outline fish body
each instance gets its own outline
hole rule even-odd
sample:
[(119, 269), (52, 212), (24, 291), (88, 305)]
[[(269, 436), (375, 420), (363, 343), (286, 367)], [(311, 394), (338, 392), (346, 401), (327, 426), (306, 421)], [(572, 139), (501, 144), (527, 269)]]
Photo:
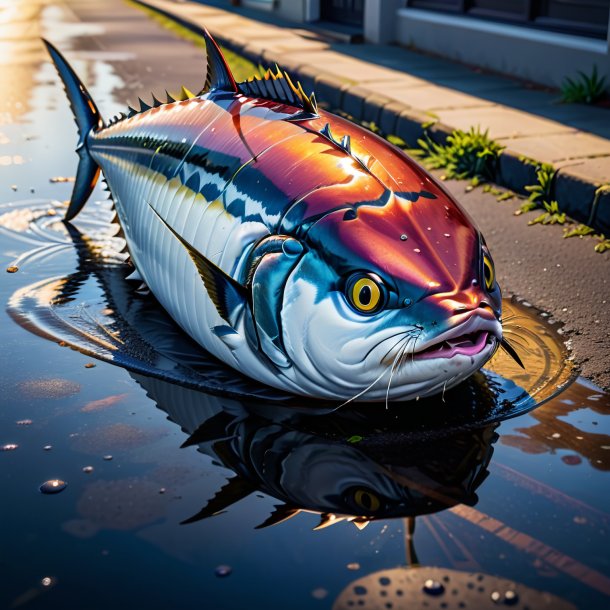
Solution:
[(202, 30), (209, 56), (206, 85), (200, 95), (141, 107), (106, 127), (86, 90), (59, 52), (47, 43), (72, 103), (81, 137), (77, 150), (81, 158), (67, 219), (77, 214), (89, 195), (101, 170), (107, 182), (136, 272), (178, 324), (207, 351), (252, 378), (289, 392), (320, 398), (369, 401), (423, 397), (452, 387), (480, 368), (493, 355), (501, 340), (501, 297), (489, 253), (480, 234), (458, 203), (424, 170), (400, 150), (361, 127), (317, 107), (315, 100), (279, 71), (236, 85), (215, 42)]

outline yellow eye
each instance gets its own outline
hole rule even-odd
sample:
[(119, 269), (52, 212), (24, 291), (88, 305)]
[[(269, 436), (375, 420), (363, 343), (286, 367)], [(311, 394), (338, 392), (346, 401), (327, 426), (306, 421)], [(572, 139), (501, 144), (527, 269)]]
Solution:
[(366, 510), (368, 512), (376, 512), (380, 507), (380, 503), (379, 499), (376, 495), (369, 491), (365, 489), (360, 489), (355, 491), (354, 496), (354, 501), (357, 506), (362, 509)]
[(379, 283), (370, 277), (364, 276), (352, 283), (348, 289), (348, 294), (350, 301), (356, 310), (363, 313), (373, 313), (382, 305), (382, 290)]
[(495, 272), (493, 263), (488, 255), (484, 255), (483, 261), (484, 267), (484, 274), (485, 286), (490, 292), (493, 288), (495, 281)]

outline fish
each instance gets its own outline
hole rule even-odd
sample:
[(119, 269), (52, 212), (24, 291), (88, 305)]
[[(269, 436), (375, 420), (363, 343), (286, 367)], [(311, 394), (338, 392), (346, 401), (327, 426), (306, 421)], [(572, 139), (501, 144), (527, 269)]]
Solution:
[(64, 221), (72, 222), (90, 197), (101, 173), (107, 184), (133, 268), (131, 278), (143, 283), (186, 334), (220, 361), (256, 381), (287, 392), (316, 399), (353, 402), (412, 401), (449, 390), (479, 370), (505, 342), (503, 338), (501, 294), (491, 253), (474, 222), (442, 184), (399, 148), (361, 126), (322, 108), (288, 73), (277, 66), (237, 84), (216, 41), (204, 27), (198, 32), (205, 42), (207, 65), (204, 85), (197, 95), (185, 89), (161, 102), (155, 97), (105, 123), (89, 92), (59, 50), (44, 40), (66, 91), (78, 129), (78, 169)]
[[(193, 447), (233, 473), (207, 500), (198, 512), (185, 518), (182, 523), (192, 523), (218, 515), (251, 494), (262, 492), (279, 502), (269, 516), (255, 528), (261, 529), (278, 524), (301, 513), (314, 513), (321, 519), (314, 530), (348, 521), (361, 529), (373, 521), (435, 513), (459, 504), (474, 505), (478, 502), (477, 490), (487, 479), (499, 422), (478, 425), (471, 429), (446, 427), (436, 435), (413, 432), (411, 414), (405, 410), (392, 411), (376, 410), (363, 416), (367, 408), (340, 410), (321, 419), (316, 410), (304, 411), (281, 405), (270, 407), (259, 400), (226, 398), (136, 373), (130, 376), (187, 436), (180, 447)], [(357, 443), (350, 439), (351, 431), (362, 431), (362, 422), (374, 423), (366, 437)], [(464, 392), (464, 401), (469, 402), (469, 392)]]

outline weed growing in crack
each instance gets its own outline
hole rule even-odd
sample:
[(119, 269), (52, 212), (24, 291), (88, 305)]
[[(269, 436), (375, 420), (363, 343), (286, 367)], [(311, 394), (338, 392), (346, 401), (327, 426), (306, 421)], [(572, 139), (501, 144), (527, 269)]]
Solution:
[(605, 77), (599, 77), (597, 70), (597, 66), (594, 66), (590, 76), (581, 71), (578, 72), (578, 78), (574, 79), (568, 77), (564, 79), (561, 90), (562, 96), (562, 101), (566, 103), (579, 103), (592, 104), (603, 98), (606, 94), (605, 87), (606, 81)]
[(490, 139), (487, 131), (481, 132), (479, 127), (473, 127), (467, 132), (457, 130), (448, 136), (445, 144), (439, 144), (431, 140), (428, 135), (418, 141), (421, 151), (422, 160), (430, 169), (445, 169), (447, 178), (464, 179), (474, 179), (477, 184), (481, 181), (494, 180), (499, 156), (504, 147)]

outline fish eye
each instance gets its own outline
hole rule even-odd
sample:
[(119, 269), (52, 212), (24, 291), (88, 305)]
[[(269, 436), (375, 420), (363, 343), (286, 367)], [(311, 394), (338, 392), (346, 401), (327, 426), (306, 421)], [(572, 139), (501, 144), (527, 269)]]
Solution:
[(484, 253), (483, 258), (483, 270), (485, 285), (488, 291), (492, 291), (495, 283), (495, 272), (494, 265), (489, 255)]
[(365, 488), (351, 488), (346, 495), (346, 500), (351, 506), (352, 510), (356, 511), (361, 510), (366, 514), (375, 513), (381, 508), (381, 502), (379, 496), (369, 489)]
[(356, 311), (363, 314), (373, 314), (379, 311), (385, 303), (386, 297), (386, 290), (382, 280), (373, 274), (366, 274), (360, 273), (352, 276), (348, 281), (346, 287), (346, 295), (349, 302)]

